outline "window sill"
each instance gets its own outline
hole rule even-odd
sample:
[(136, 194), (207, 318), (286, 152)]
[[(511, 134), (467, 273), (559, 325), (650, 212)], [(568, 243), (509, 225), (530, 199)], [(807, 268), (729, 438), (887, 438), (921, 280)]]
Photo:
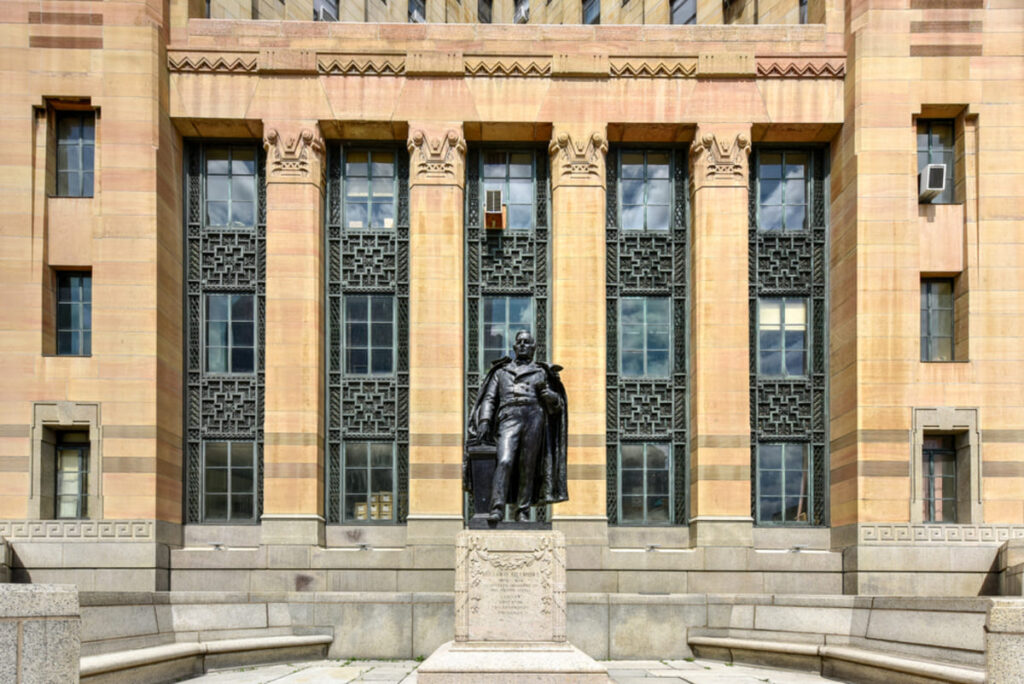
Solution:
[(41, 357), (48, 358), (90, 358), (94, 355), (90, 354), (65, 354), (47, 353), (43, 353)]
[(964, 360), (920, 360), (920, 363), (927, 364), (966, 364), (970, 363), (970, 359)]
[(91, 200), (96, 196), (94, 195), (71, 196), (55, 195), (47, 195), (47, 199), (69, 199), (67, 200), (84, 199)]

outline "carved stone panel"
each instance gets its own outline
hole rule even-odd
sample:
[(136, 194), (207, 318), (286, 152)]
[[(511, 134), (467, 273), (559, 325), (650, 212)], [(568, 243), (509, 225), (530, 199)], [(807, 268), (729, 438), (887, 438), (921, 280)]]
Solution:
[(455, 641), (566, 642), (565, 547), (564, 535), (557, 531), (490, 531), (486, 533), (468, 530), (459, 533), (456, 543), (455, 616)]

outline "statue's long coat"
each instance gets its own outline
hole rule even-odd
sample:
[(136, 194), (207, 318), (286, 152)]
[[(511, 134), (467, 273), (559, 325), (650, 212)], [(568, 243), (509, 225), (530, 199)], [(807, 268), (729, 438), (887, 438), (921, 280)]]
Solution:
[[(546, 437), (545, 448), (539, 459), (534, 490), (530, 500), (533, 505), (544, 505), (568, 500), (567, 481), (567, 437), (568, 415), (566, 391), (558, 375), (560, 366), (536, 362), (547, 373), (548, 387), (560, 397), (561, 406), (558, 412), (546, 414)], [(498, 416), (491, 422), (489, 435), (480, 435), (479, 418), (483, 398), (489, 383), (494, 381), (495, 372), (513, 360), (506, 356), (494, 362), (485, 377), (469, 419), (467, 431), (467, 445), (485, 443), (494, 444)], [(473, 491), (472, 473), (467, 449), (463, 462), (463, 483), (465, 491)], [(509, 485), (509, 492), (518, 491), (518, 468), (514, 468)]]

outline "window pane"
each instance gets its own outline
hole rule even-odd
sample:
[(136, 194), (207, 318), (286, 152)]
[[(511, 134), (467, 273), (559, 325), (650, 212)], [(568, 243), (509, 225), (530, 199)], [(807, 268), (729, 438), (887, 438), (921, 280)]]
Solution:
[(232, 495), (232, 503), (231, 518), (234, 520), (243, 520), (252, 519), (254, 515), (253, 497), (252, 494)]
[(517, 204), (532, 205), (533, 199), (533, 182), (530, 180), (513, 180), (509, 182), (509, 191), (508, 196), (505, 201), (511, 204)]
[(782, 497), (762, 496), (759, 501), (759, 516), (761, 521), (768, 522), (777, 522), (781, 520)]
[(631, 178), (643, 178), (643, 174), (644, 156), (642, 152), (622, 152), (621, 159), (622, 178), (626, 179)]
[(205, 475), (206, 491), (210, 493), (226, 493), (228, 490), (228, 479), (227, 475), (228, 471), (225, 469), (215, 469), (207, 468)]
[(207, 467), (228, 467), (228, 448), (226, 442), (207, 442), (204, 447), (205, 449), (205, 463)]
[(509, 176), (512, 178), (532, 178), (532, 163), (533, 155), (530, 153), (511, 153), (509, 156)]
[(647, 500), (648, 504), (647, 519), (647, 523), (665, 523), (669, 522), (669, 497), (665, 494), (654, 496), (648, 496)]
[(253, 295), (231, 295), (231, 318), (236, 321), (249, 321), (253, 320)]
[(246, 442), (233, 442), (231, 445), (231, 466), (235, 468), (244, 467), (252, 468), (253, 462), (253, 444)]
[(228, 372), (228, 363), (227, 365), (228, 352), (227, 348), (221, 347), (209, 347), (207, 350), (207, 372), (214, 373), (224, 373)]
[(644, 226), (644, 208), (641, 206), (624, 206), (622, 209), (622, 228), (625, 230), (642, 230)]
[(393, 202), (389, 201), (384, 203), (376, 202), (371, 207), (371, 227), (376, 228), (394, 228), (394, 207)]
[(760, 209), (760, 219), (759, 228), (762, 230), (781, 230), (783, 226), (783, 207), (775, 205), (763, 205)]
[(622, 201), (623, 205), (641, 205), (644, 200), (644, 184), (642, 180), (623, 180), (621, 183)]
[(650, 231), (666, 231), (669, 229), (670, 217), (669, 205), (649, 205), (647, 209), (648, 215), (647, 229)]
[(506, 172), (505, 153), (497, 152), (484, 153), (484, 176), (487, 178), (506, 178)]
[(767, 178), (776, 179), (782, 177), (782, 157), (781, 153), (760, 153), (759, 176), (761, 179)]
[(365, 151), (348, 151), (346, 155), (346, 164), (345, 173), (346, 177), (355, 176), (366, 176), (368, 169), (369, 152)]
[(763, 444), (758, 447), (758, 464), (761, 469), (777, 469), (781, 468), (782, 460), (782, 452), (783, 446), (780, 444)]
[(648, 495), (656, 494), (667, 495), (669, 486), (667, 470), (649, 470), (647, 472), (647, 491)]
[(232, 149), (232, 159), (231, 168), (232, 174), (241, 175), (253, 175), (256, 173), (255, 162), (255, 150), (250, 147), (236, 147)]
[(227, 174), (229, 171), (229, 154), (227, 148), (215, 147), (211, 147), (206, 149), (207, 170), (207, 174)]
[(238, 373), (244, 373), (253, 372), (254, 368), (254, 354), (252, 348), (232, 348), (231, 353), (231, 372)]
[(621, 453), (622, 468), (643, 468), (644, 464), (644, 447), (640, 444), (623, 444), (620, 449)]
[(394, 162), (395, 156), (393, 152), (389, 151), (374, 151), (372, 154), (372, 166), (371, 170), (374, 177), (394, 177)]
[(766, 179), (761, 179), (759, 185), (760, 201), (762, 205), (771, 204), (782, 204), (782, 183), (780, 180)]
[(787, 205), (785, 209), (785, 226), (787, 230), (804, 230), (806, 227), (806, 207), (803, 205)]
[(630, 377), (639, 377), (643, 376), (643, 352), (622, 352), (622, 375)]
[(393, 369), (393, 355), (390, 349), (383, 350), (377, 349), (372, 351), (372, 365), (371, 372), (375, 374), (384, 374), (391, 373)]
[(205, 496), (205, 511), (204, 520), (223, 520), (227, 519), (228, 498), (225, 494), (211, 495), (209, 494)]
[(658, 352), (648, 352), (648, 364), (647, 375), (653, 377), (667, 377), (669, 374), (669, 369), (668, 352), (656, 351)]
[(509, 298), (509, 318), (510, 328), (512, 328), (517, 332), (522, 329), (527, 329), (532, 331), (532, 300), (528, 298)]
[(207, 202), (207, 225), (211, 226), (222, 227), (228, 224), (228, 202)]
[(532, 206), (524, 205), (510, 205), (507, 212), (509, 224), (509, 228), (514, 229), (527, 229), (532, 228)]
[(801, 375), (805, 373), (805, 355), (803, 351), (788, 351), (785, 353), (786, 365), (786, 375)]
[(349, 228), (362, 228), (367, 227), (369, 211), (367, 204), (363, 203), (362, 204), (349, 202), (345, 204), (346, 220), (346, 226)]
[(620, 517), (622, 522), (643, 522), (644, 508), (644, 498), (641, 496), (621, 496), (621, 506)]
[(353, 296), (346, 298), (346, 319), (349, 321), (364, 321), (368, 320), (368, 315), (369, 303), (367, 297)]
[(345, 458), (347, 467), (365, 467), (367, 464), (367, 454), (369, 446), (368, 443), (362, 442), (345, 443)]
[[(254, 343), (254, 327), (251, 321), (241, 321), (243, 322), (232, 323), (232, 342), (234, 346), (252, 347)], [(211, 324), (214, 325), (226, 325), (224, 324)]]
[(622, 324), (643, 324), (644, 320), (644, 308), (643, 299), (637, 298), (624, 298), (620, 300), (620, 316)]

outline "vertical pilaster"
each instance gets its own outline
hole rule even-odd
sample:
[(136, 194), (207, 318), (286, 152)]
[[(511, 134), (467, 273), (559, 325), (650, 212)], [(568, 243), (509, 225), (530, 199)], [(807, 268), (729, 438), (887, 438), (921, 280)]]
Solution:
[(750, 129), (748, 125), (698, 126), (691, 152), (692, 241), (691, 372), (691, 424), (690, 493), (691, 541), (694, 545), (750, 546), (752, 542), (752, 521), (750, 513), (750, 443), (748, 281), (748, 160), (750, 149)]
[(551, 316), (553, 333), (551, 361), (565, 367), (562, 376), (569, 400), (568, 471), (569, 501), (555, 507), (556, 519), (590, 519), (604, 521), (606, 516), (605, 447), (606, 433), (606, 373), (605, 248), (606, 187), (605, 156), (607, 151), (606, 126), (602, 124), (556, 124), (549, 150), (551, 155), (552, 217), (552, 279)]
[(461, 123), (410, 123), (408, 145), (410, 156), (410, 234), (409, 371), (410, 392), (409, 407), (409, 536), (421, 541), (442, 537), (449, 524), (461, 528), (463, 499), (462, 488), (462, 463), (464, 420), (464, 246), (463, 231), (466, 146)]
[(324, 344), (322, 271), (323, 179), (324, 144), (316, 121), (264, 122), (264, 145), (267, 150), (267, 233), (266, 244), (265, 419), (263, 543), (269, 544), (322, 544), (324, 536), (323, 501), (323, 348)]

